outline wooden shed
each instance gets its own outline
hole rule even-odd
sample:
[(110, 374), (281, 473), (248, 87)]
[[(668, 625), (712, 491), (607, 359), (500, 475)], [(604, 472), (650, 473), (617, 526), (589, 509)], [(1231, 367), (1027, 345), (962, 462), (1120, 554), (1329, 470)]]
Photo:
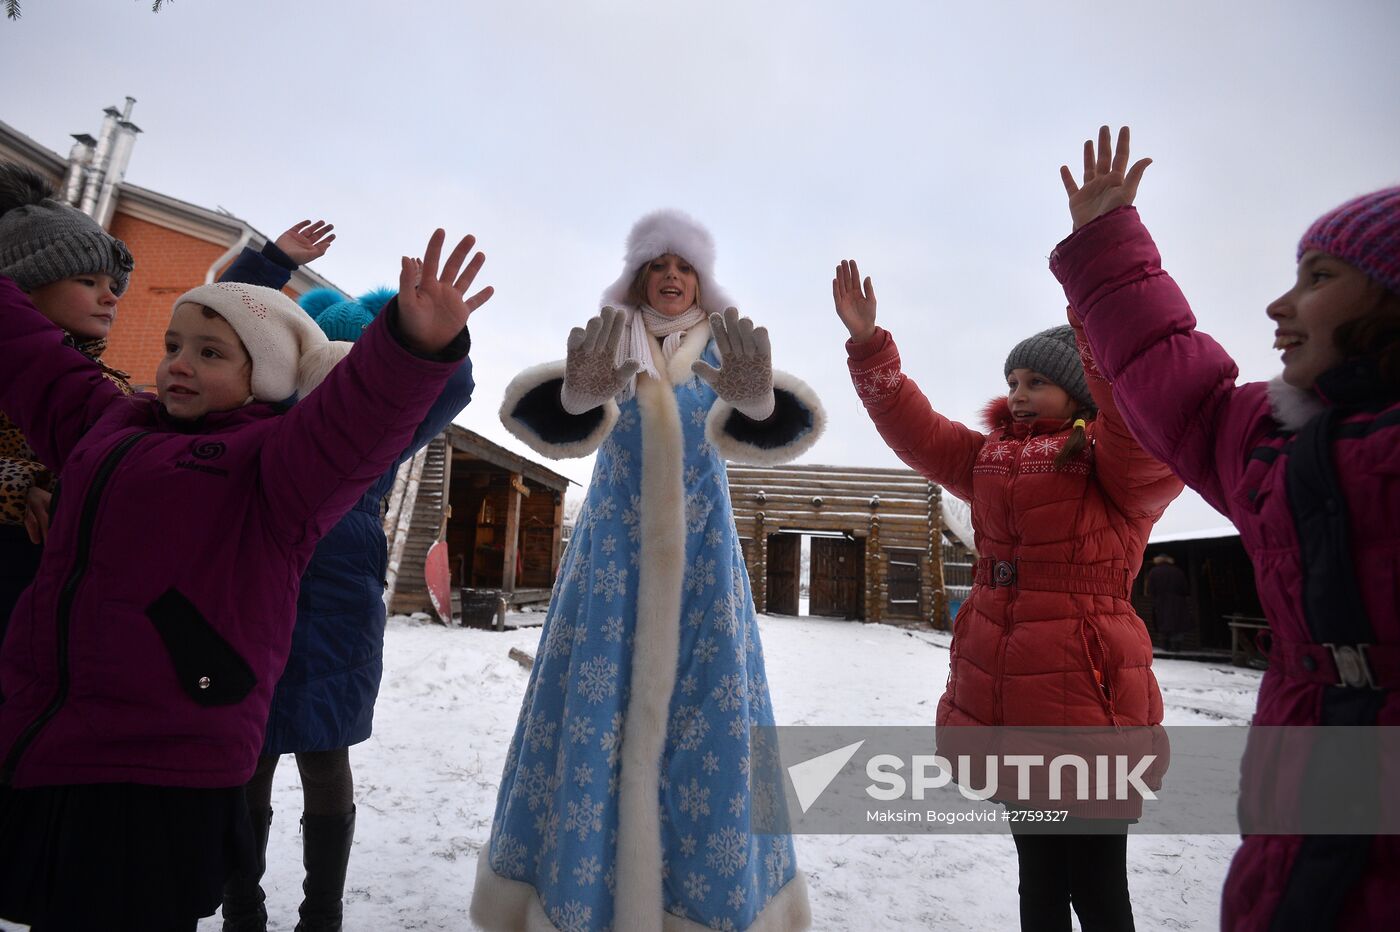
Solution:
[(1214, 529), (1174, 534), (1152, 534), (1141, 570), (1134, 582), (1131, 597), (1135, 609), (1144, 620), (1155, 642), (1161, 641), (1156, 629), (1152, 596), (1145, 591), (1145, 580), (1152, 567), (1152, 559), (1159, 553), (1169, 554), (1187, 576), (1189, 592), (1188, 603), (1192, 624), (1182, 647), (1187, 653), (1220, 654), (1229, 651), (1236, 660), (1263, 661), (1254, 646), (1255, 633), (1267, 626), (1255, 583), (1254, 568), (1237, 532), (1232, 526), (1225, 525)]
[(731, 464), (728, 468), (730, 496), (758, 611), (798, 615), (802, 574), (801, 539), (810, 538), (810, 614), (877, 622), (932, 622), (942, 626), (946, 613), (942, 559), (944, 536), (940, 487), (910, 470), (826, 466), (752, 467)]
[(571, 480), (491, 442), (471, 431), (452, 424), (400, 469), (385, 511), (385, 530), (390, 556), (388, 611), (398, 614), (432, 610), (422, 572), (427, 551), (442, 531), (446, 506), (451, 505), (445, 528), (454, 595), (462, 589), (498, 591), (508, 606), (548, 601), (560, 560), (564, 493)]

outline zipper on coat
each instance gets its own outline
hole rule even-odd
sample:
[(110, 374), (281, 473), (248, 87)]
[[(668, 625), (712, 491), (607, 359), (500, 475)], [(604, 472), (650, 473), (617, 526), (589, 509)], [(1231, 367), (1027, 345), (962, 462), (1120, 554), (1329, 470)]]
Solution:
[[(1003, 693), (1005, 676), (1005, 655), (1011, 632), (1013, 607), (1019, 590), (1019, 579), (1012, 579), (1003, 616), (1005, 622), (998, 643), (995, 658), (994, 683), (994, 725), (1002, 725), (1004, 713)], [(1006, 526), (1014, 531), (1011, 535), (1012, 553), (1007, 556), (1017, 566), (1020, 535), (1019, 526), (1014, 520), (1015, 512), (1013, 498), (1014, 481), (1019, 471), (1020, 460), (1026, 448), (1023, 441), (1019, 446), (1010, 468), (1005, 484)]]
[(68, 644), (72, 605), (87, 569), (91, 549), (92, 531), (101, 495), (120, 461), (150, 431), (140, 431), (123, 439), (110, 451), (99, 465), (85, 496), (79, 521), (74, 564), (60, 593), (56, 610), (58, 687), (52, 701), (19, 735), (0, 769), (0, 785), (8, 785), (12, 779), (21, 757), (47, 724), (65, 704), (69, 688)]

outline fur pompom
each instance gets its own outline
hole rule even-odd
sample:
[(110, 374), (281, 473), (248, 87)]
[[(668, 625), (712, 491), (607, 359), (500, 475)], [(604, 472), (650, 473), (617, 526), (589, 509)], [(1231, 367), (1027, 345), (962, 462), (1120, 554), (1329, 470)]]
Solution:
[(377, 316), (398, 293), (397, 288), (385, 287), (379, 287), (371, 290), (363, 294), (356, 299), (373, 316)]
[(38, 173), (24, 166), (14, 163), (0, 164), (0, 215), (18, 207), (36, 204), (45, 199), (53, 197), (54, 191), (50, 182)]
[(304, 398), (320, 384), (336, 365), (349, 354), (354, 344), (341, 341), (327, 341), (313, 346), (302, 355), (298, 365), (297, 398)]
[(346, 296), (331, 288), (316, 288), (301, 296), (298, 300), (298, 304), (311, 318), (315, 319), (329, 307), (347, 300)]

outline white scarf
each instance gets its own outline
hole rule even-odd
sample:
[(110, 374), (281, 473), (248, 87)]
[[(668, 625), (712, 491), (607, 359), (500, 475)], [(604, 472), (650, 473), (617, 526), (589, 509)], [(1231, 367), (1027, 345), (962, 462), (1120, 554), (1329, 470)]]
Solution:
[[(688, 330), (707, 318), (706, 312), (697, 305), (678, 315), (669, 316), (645, 304), (637, 308), (627, 308), (626, 333), (618, 345), (616, 361), (619, 365), (630, 358), (640, 363), (639, 372), (644, 372), (658, 381), (662, 380), (657, 363), (653, 356), (649, 334), (660, 339), (664, 360), (669, 361), (680, 347)], [(623, 397), (629, 397), (635, 389), (635, 378), (623, 393)]]

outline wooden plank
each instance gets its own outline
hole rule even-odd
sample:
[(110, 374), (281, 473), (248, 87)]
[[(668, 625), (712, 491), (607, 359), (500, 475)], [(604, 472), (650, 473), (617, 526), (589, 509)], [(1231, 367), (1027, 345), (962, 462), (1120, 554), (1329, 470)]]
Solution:
[(555, 491), (553, 495), (554, 504), (552, 519), (552, 534), (549, 578), (552, 585), (557, 576), (562, 552), (562, 533), (565, 492)]
[(824, 496), (767, 496), (762, 503), (753, 498), (747, 501), (730, 499), (736, 514), (761, 510), (771, 513), (822, 514), (860, 514), (868, 517), (873, 514), (911, 518), (927, 525), (928, 504), (923, 502), (892, 502), (885, 499), (873, 508), (866, 499), (839, 498)]
[(729, 466), (731, 472), (738, 475), (758, 475), (777, 472), (795, 474), (809, 473), (814, 474), (828, 473), (856, 475), (899, 477), (919, 476), (918, 472), (903, 468), (833, 466), (816, 464), (772, 468), (738, 465)]
[(513, 592), (517, 583), (516, 575), (518, 547), (520, 531), (521, 496), (515, 485), (520, 476), (514, 474), (511, 478), (512, 487), (507, 491), (507, 510), (502, 568), (502, 591), (508, 593)]
[[(776, 531), (778, 526), (795, 530), (803, 529), (816, 530), (837, 530), (867, 527), (873, 515), (884, 518), (878, 512), (874, 515), (868, 511), (864, 512), (798, 512), (789, 510), (779, 511), (764, 509), (765, 521)], [(916, 516), (890, 515), (887, 520), (892, 526), (907, 523), (914, 526), (921, 526), (924, 522)]]
[(883, 494), (887, 492), (896, 497), (926, 499), (926, 481), (921, 479), (907, 481), (857, 477), (836, 477), (821, 479), (809, 479), (775, 476), (758, 479), (729, 479), (730, 490), (800, 491), (809, 490), (848, 490), (871, 494)]

